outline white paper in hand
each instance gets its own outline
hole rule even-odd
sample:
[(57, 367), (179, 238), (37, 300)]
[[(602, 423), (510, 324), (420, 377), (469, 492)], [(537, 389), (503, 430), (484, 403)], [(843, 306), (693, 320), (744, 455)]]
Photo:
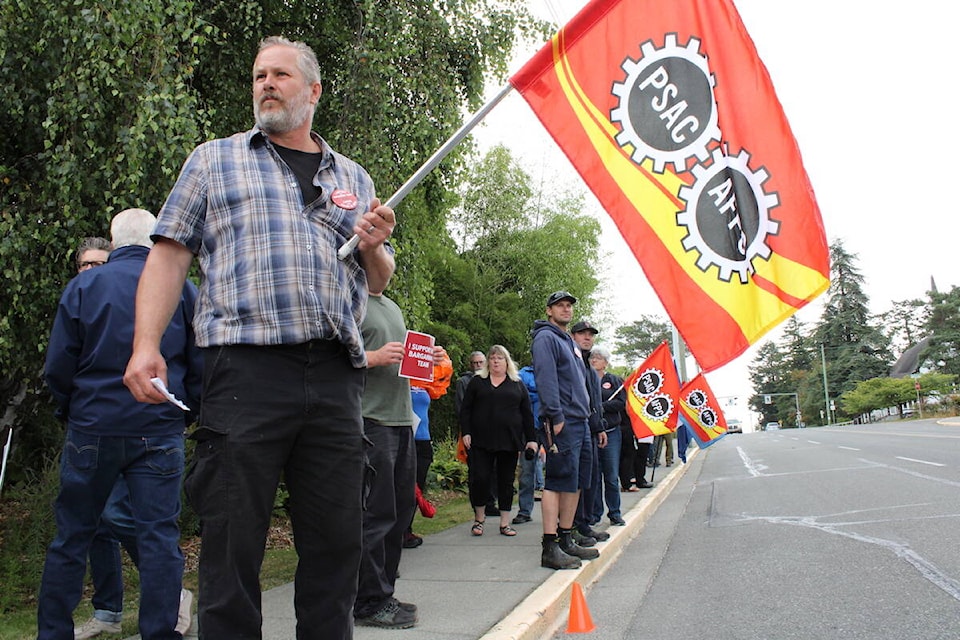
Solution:
[(164, 383), (160, 378), (155, 377), (150, 379), (155, 388), (161, 392), (169, 402), (185, 411), (190, 411), (189, 407), (180, 400), (167, 389)]

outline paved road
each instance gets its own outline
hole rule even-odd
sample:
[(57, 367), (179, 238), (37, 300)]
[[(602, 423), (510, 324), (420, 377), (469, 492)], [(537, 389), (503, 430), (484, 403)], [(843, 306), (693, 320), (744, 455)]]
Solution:
[(707, 637), (713, 640), (831, 638), (875, 640), (960, 638), (960, 423), (952, 426), (923, 421), (733, 435), (698, 455), (675, 489), (607, 572), (587, 590), (587, 600), (597, 631), (579, 637), (632, 640)]

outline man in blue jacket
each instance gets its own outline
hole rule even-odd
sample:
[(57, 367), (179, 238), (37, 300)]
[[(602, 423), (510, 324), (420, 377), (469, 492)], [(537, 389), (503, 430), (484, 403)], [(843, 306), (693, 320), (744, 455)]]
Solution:
[(572, 319), (576, 297), (565, 291), (556, 291), (548, 297), (546, 305), (547, 321), (538, 320), (534, 323), (532, 353), (535, 378), (540, 400), (540, 416), (544, 421), (544, 436), (547, 447), (544, 490), (541, 505), (543, 520), (543, 533), (541, 566), (556, 569), (573, 569), (581, 566), (581, 559), (592, 559), (599, 556), (598, 550), (580, 547), (572, 538), (574, 522), (581, 488), (588, 485), (591, 472), (590, 435), (588, 424), (590, 405), (585, 379), (586, 370), (579, 349), (565, 329)]
[[(114, 250), (105, 265), (81, 273), (68, 284), (59, 303), (46, 359), (45, 377), (67, 429), (61, 464), (60, 490), (54, 506), (58, 532), (47, 553), (40, 591), (38, 611), (38, 640), (73, 638), (73, 611), (81, 598), (87, 556), (104, 507), (119, 477), (126, 481), (136, 528), (141, 590), (139, 630), (143, 640), (178, 640), (182, 635), (176, 631), (184, 560), (179, 545), (180, 482), (184, 461), (184, 432), (191, 415), (170, 403), (151, 405), (138, 403), (123, 384), (123, 374), (131, 353), (134, 322), (134, 301), (140, 275), (151, 245), (150, 235), (157, 219), (143, 209), (128, 209), (116, 215), (110, 225)], [(168, 389), (194, 410), (199, 408), (201, 358), (195, 345), (192, 324), (196, 288), (187, 282), (160, 347), (168, 362)]]
[[(542, 490), (542, 466), (538, 452), (532, 454), (525, 450), (521, 460), (519, 477), (518, 500), (519, 507), (517, 516), (513, 517), (512, 524), (516, 525), (530, 522), (535, 499), (535, 490)], [(530, 400), (538, 439), (543, 441), (542, 422), (539, 417), (539, 397), (537, 391), (534, 371), (532, 366), (528, 365), (519, 370), (519, 375), (527, 390)]]

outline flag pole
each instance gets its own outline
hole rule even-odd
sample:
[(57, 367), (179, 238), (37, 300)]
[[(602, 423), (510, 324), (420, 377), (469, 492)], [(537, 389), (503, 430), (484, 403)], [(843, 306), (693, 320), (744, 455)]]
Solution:
[[(438, 165), (503, 98), (514, 88), (508, 83), (489, 101), (484, 105), (465, 123), (383, 204), (389, 207), (394, 208), (422, 181), (424, 177)], [(355, 233), (338, 251), (338, 259), (343, 260), (353, 252), (359, 243), (359, 237)]]
[(4, 480), (7, 468), (8, 456), (11, 449), (13, 427), (11, 426), (8, 431), (6, 442), (2, 451), (2, 463), (0, 463), (0, 490), (2, 490)]

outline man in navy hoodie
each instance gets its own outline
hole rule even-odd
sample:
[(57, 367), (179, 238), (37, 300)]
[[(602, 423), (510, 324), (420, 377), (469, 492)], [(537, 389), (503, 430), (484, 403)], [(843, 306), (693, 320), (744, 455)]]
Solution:
[(160, 344), (168, 364), (167, 385), (170, 391), (194, 410), (188, 413), (170, 403), (151, 405), (138, 403), (123, 384), (123, 374), (131, 353), (134, 323), (134, 301), (138, 283), (151, 244), (150, 235), (157, 220), (149, 211), (129, 208), (115, 216), (110, 227), (114, 249), (105, 265), (81, 273), (68, 284), (59, 303), (46, 358), (45, 377), (67, 427), (61, 463), (60, 488), (54, 507), (58, 532), (47, 552), (39, 596), (37, 640), (60, 640), (74, 637), (73, 611), (81, 598), (87, 556), (104, 508), (119, 477), (125, 478), (135, 523), (141, 590), (138, 628), (143, 640), (180, 640), (177, 629), (184, 558), (179, 548), (180, 481), (184, 463), (184, 434), (186, 423), (199, 407), (201, 363), (192, 328), (196, 289), (190, 282), (184, 286), (173, 316)]
[(574, 522), (581, 488), (588, 484), (591, 472), (590, 435), (588, 424), (590, 405), (585, 379), (586, 370), (579, 349), (565, 329), (572, 319), (576, 297), (565, 291), (556, 291), (548, 297), (546, 305), (547, 321), (537, 320), (533, 327), (532, 357), (536, 383), (540, 399), (540, 417), (544, 422), (544, 434), (547, 450), (545, 469), (545, 483), (541, 506), (543, 518), (543, 533), (541, 566), (554, 569), (574, 569), (581, 567), (581, 559), (598, 558), (598, 550), (580, 547), (572, 538)]

